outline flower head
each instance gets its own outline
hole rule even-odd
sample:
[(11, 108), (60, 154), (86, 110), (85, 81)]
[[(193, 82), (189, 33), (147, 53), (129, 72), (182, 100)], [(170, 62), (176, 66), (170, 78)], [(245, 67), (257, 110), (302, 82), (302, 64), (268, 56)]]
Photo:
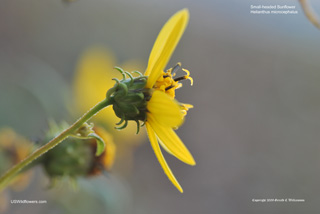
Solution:
[[(137, 123), (138, 131), (140, 126), (139, 120), (145, 123), (151, 145), (164, 171), (170, 180), (180, 192), (184, 192), (166, 162), (161, 151), (159, 144), (168, 152), (180, 160), (190, 165), (195, 165), (194, 159), (184, 144), (174, 131), (177, 128), (183, 123), (186, 112), (193, 105), (180, 103), (175, 100), (175, 90), (183, 86), (179, 81), (186, 79), (190, 80), (192, 85), (193, 81), (188, 70), (182, 69), (186, 74), (180, 77), (175, 77), (177, 71), (181, 68), (180, 62), (174, 67), (164, 72), (166, 66), (186, 27), (189, 19), (189, 13), (187, 9), (183, 9), (171, 17), (168, 22), (164, 25), (157, 38), (150, 54), (147, 68), (144, 75), (140, 74), (138, 77), (134, 77), (129, 73), (117, 68), (123, 75), (122, 81), (116, 79), (116, 85), (108, 91), (107, 97), (113, 104), (113, 108), (117, 116), (121, 118), (120, 124), (125, 121), (125, 124), (120, 129), (126, 126), (128, 120), (135, 120)], [(126, 80), (126, 75), (130, 77)]]

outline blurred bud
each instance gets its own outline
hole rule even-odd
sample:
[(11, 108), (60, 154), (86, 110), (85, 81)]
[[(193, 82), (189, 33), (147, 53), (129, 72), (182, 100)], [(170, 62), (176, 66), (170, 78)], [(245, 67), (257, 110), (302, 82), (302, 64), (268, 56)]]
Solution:
[[(103, 171), (111, 169), (115, 155), (115, 146), (112, 137), (102, 128), (94, 127), (93, 130), (106, 144), (100, 156), (96, 156), (97, 147), (98, 143), (98, 139), (94, 137), (79, 138), (77, 137), (69, 137), (57, 146), (45, 154), (40, 161), (49, 177), (54, 178), (64, 177), (75, 178), (79, 176), (87, 176), (100, 174)], [(45, 140), (45, 143), (51, 139), (66, 128), (67, 124), (63, 123), (59, 126), (51, 121), (50, 127)], [(83, 126), (79, 131), (84, 132)]]

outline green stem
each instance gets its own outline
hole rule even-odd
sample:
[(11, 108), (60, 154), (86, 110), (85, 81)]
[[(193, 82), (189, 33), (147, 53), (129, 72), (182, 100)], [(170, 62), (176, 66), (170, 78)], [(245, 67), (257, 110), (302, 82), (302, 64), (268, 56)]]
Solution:
[(111, 104), (111, 102), (107, 99), (105, 99), (97, 104), (76, 121), (75, 123), (65, 130), (60, 134), (54, 138), (49, 142), (38, 149), (31, 154), (25, 159), (20, 162), (7, 171), (1, 178), (0, 176), (0, 191), (4, 189), (10, 182), (15, 175), (25, 167), (33, 161), (51, 149), (57, 145), (80, 128), (83, 123), (87, 121), (97, 113), (104, 108)]

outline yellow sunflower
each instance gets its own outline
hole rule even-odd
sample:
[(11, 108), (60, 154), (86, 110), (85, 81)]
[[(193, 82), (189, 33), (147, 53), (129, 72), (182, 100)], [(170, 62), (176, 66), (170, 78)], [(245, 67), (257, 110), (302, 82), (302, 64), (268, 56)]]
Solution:
[(186, 27), (189, 19), (189, 13), (187, 9), (183, 9), (172, 16), (163, 27), (159, 34), (151, 51), (146, 71), (144, 75), (148, 77), (146, 87), (151, 90), (151, 98), (147, 103), (147, 116), (145, 124), (152, 147), (164, 171), (170, 180), (181, 193), (183, 190), (170, 169), (165, 160), (161, 151), (159, 144), (168, 152), (180, 160), (190, 165), (195, 165), (195, 162), (192, 156), (181, 140), (176, 134), (173, 129), (175, 129), (183, 123), (184, 117), (188, 108), (192, 108), (192, 105), (179, 103), (174, 99), (175, 95), (174, 90), (181, 87), (181, 83), (178, 83), (179, 80), (186, 79), (190, 79), (192, 81), (187, 70), (183, 69), (187, 74), (187, 75), (173, 79), (176, 68), (180, 67), (180, 64), (166, 72), (163, 71), (166, 66)]
[[(143, 121), (146, 127), (151, 144), (157, 157), (167, 176), (180, 192), (184, 192), (168, 166), (162, 154), (159, 144), (168, 152), (180, 160), (190, 165), (195, 165), (195, 161), (190, 153), (183, 143), (174, 131), (183, 123), (187, 111), (193, 105), (180, 103), (175, 100), (175, 90), (181, 87), (181, 80), (189, 79), (192, 85), (193, 81), (188, 70), (181, 69), (187, 74), (176, 78), (176, 73), (181, 67), (180, 63), (164, 72), (164, 70), (186, 27), (189, 19), (189, 13), (187, 9), (183, 9), (172, 16), (164, 26), (160, 32), (151, 51), (146, 71), (144, 75), (137, 71), (131, 72), (125, 71), (119, 67), (115, 67), (121, 74), (122, 80), (115, 78), (116, 83), (106, 94), (107, 103), (112, 106), (114, 112), (121, 120), (115, 125), (119, 125), (116, 129), (121, 130), (128, 126), (130, 120), (136, 122), (137, 134), (140, 129), (140, 121)], [(97, 71), (106, 72), (100, 68), (99, 63), (90, 64), (85, 70), (93, 69), (96, 75), (88, 75), (88, 77), (94, 78), (92, 88), (99, 92), (103, 91), (98, 87), (106, 88), (109, 85), (97, 84), (103, 80), (102, 75), (97, 75)], [(83, 82), (91, 80), (88, 78), (83, 78), (87, 75), (79, 75), (84, 81), (75, 81), (79, 83), (76, 91), (78, 92), (80, 100), (84, 97), (90, 97), (95, 99), (95, 92), (85, 95), (90, 91)], [(111, 115), (101, 115), (106, 119)], [(84, 89), (81, 94), (79, 89)], [(93, 59), (99, 59), (96, 55)], [(134, 77), (137, 73), (139, 75)]]

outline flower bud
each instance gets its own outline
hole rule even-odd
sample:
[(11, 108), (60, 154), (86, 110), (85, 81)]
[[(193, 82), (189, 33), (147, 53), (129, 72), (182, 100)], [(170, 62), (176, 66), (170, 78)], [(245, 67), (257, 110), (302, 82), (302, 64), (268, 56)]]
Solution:
[(90, 145), (87, 141), (88, 139), (67, 138), (67, 139), (53, 149), (48, 152), (44, 155), (44, 158), (42, 163), (46, 172), (51, 178), (55, 177), (64, 176), (74, 177), (86, 175), (90, 170), (91, 164), (93, 162), (94, 154), (94, 150), (93, 152)]
[[(72, 178), (80, 176), (88, 176), (100, 174), (104, 170), (110, 170), (113, 164), (116, 149), (111, 136), (101, 127), (93, 127), (93, 131), (104, 141), (106, 145), (103, 152), (99, 156), (95, 155), (98, 148), (97, 138), (90, 137), (74, 136), (68, 138), (51, 150), (44, 154), (40, 161), (45, 171), (50, 178), (58, 178), (64, 176)], [(46, 142), (54, 137), (58, 133), (65, 129), (69, 125), (65, 124), (58, 125), (51, 121), (50, 128), (47, 134), (45, 141)], [(81, 128), (79, 131), (84, 132)]]

